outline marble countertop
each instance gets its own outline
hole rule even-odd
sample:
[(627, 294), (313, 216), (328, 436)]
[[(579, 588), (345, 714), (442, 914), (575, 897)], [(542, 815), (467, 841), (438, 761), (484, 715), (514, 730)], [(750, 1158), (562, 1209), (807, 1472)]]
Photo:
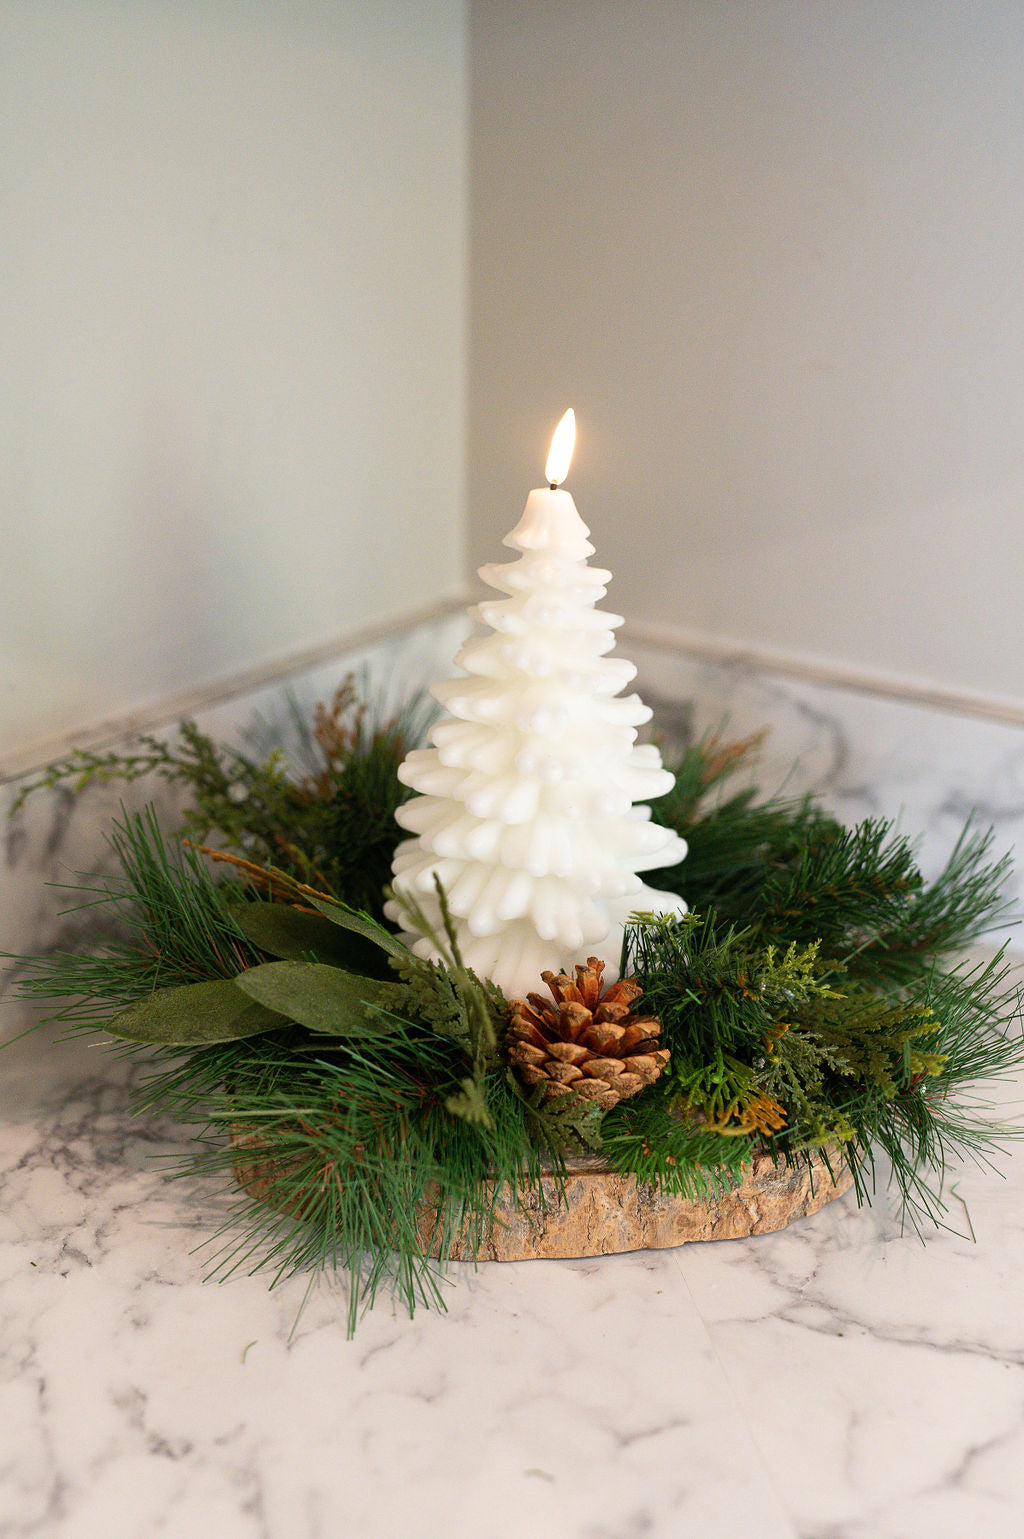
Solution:
[[(0, 1530), (7, 1539), (123, 1539), (214, 1534), (220, 1539), (521, 1539), (673, 1539), (693, 1535), (766, 1539), (963, 1539), (1024, 1531), (1024, 1147), (1002, 1161), (998, 1177), (967, 1168), (954, 1183), (950, 1219), (961, 1233), (935, 1232), (924, 1247), (884, 1201), (859, 1211), (852, 1194), (778, 1235), (593, 1260), (453, 1267), (446, 1314), (406, 1316), (385, 1297), (347, 1341), (342, 1284), (293, 1278), (271, 1292), (262, 1274), (204, 1283), (205, 1241), (227, 1214), (231, 1198), (212, 1181), (200, 1192), (165, 1177), (159, 1160), (182, 1146), (178, 1129), (127, 1118), (129, 1079), (142, 1070), (84, 1042), (58, 1043), (45, 1031), (6, 1050), (0, 1087), (0, 1357)], [(1017, 1118), (1022, 1087), (1004, 1083), (992, 1091)]]

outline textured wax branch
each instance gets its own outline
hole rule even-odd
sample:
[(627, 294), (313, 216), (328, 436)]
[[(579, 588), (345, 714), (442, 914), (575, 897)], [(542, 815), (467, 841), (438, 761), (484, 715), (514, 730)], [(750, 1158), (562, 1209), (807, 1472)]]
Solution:
[(513, 563), (482, 567), (480, 577), (507, 598), (484, 601), (470, 613), (491, 631), (468, 640), (456, 660), (469, 676), (435, 685), (432, 692), (451, 715), (431, 731), (432, 747), (409, 754), (398, 777), (420, 794), (398, 809), (398, 821), (411, 835), (397, 849), (393, 870), (396, 901), (387, 908), (419, 955), (435, 956), (431, 938), (411, 933), (399, 899), (404, 888), (441, 932), (434, 876), (446, 891), (466, 965), (497, 983), (508, 996), (524, 995), (546, 968), (560, 969), (599, 953), (614, 978), (626, 920), (632, 911), (685, 912), (681, 898), (646, 887), (638, 872), (679, 863), (686, 853), (685, 840), (650, 820), (649, 807), (635, 805), (666, 793), (673, 781), (654, 746), (636, 744), (637, 729), (652, 714), (636, 695), (619, 695), (637, 672), (630, 662), (608, 656), (620, 618), (595, 609), (611, 574), (586, 564), (594, 549), (570, 495), (563, 491), (531, 492), (523, 519), (504, 542), (523, 554)]

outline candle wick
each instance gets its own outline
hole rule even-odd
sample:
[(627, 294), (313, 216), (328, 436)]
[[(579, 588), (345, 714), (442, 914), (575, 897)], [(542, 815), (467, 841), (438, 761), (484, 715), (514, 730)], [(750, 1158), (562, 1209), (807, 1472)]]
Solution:
[(558, 489), (558, 482), (552, 481), (549, 485), (549, 490), (554, 490)]

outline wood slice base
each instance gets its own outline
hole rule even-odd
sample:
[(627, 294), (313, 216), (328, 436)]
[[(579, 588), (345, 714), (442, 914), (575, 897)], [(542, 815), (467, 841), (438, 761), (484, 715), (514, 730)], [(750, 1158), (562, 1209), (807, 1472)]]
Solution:
[[(521, 1209), (498, 1202), (495, 1223), (474, 1248), (468, 1242), (467, 1226), (444, 1250), (445, 1259), (512, 1261), (530, 1259), (575, 1258), (672, 1247), (690, 1242), (739, 1238), (776, 1231), (797, 1219), (811, 1215), (850, 1190), (853, 1175), (832, 1150), (832, 1164), (839, 1177), (835, 1183), (821, 1159), (795, 1169), (777, 1168), (767, 1156), (756, 1156), (741, 1185), (719, 1198), (696, 1202), (679, 1196), (660, 1195), (649, 1185), (608, 1170), (593, 1160), (570, 1163), (562, 1199), (554, 1176), (543, 1178), (541, 1193), (532, 1187), (523, 1191)], [(438, 1258), (442, 1254), (431, 1211), (421, 1214), (418, 1229), (424, 1252)]]
[[(829, 1151), (836, 1182), (820, 1158), (794, 1169), (777, 1168), (767, 1156), (756, 1156), (740, 1185), (720, 1198), (695, 1202), (682, 1197), (661, 1195), (650, 1185), (607, 1170), (598, 1159), (570, 1161), (562, 1197), (554, 1175), (543, 1177), (540, 1190), (524, 1187), (519, 1210), (501, 1199), (495, 1206), (495, 1221), (473, 1245), (468, 1223), (443, 1250), (443, 1259), (513, 1261), (533, 1259), (576, 1258), (671, 1247), (691, 1242), (739, 1238), (776, 1231), (817, 1211), (851, 1189), (852, 1175), (836, 1149)], [(236, 1153), (235, 1172), (239, 1184), (255, 1197), (267, 1201), (272, 1183), (259, 1157), (259, 1141), (233, 1135)], [(441, 1259), (442, 1251), (434, 1210), (425, 1206), (418, 1216), (417, 1228), (423, 1253)]]

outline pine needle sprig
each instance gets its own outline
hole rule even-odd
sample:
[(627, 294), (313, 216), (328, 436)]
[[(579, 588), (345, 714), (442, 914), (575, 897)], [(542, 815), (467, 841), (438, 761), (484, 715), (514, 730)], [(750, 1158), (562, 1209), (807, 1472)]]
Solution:
[(105, 910), (109, 925), (120, 938), (90, 952), (56, 952), (20, 959), (19, 995), (30, 1001), (62, 1001), (49, 1018), (93, 1029), (113, 1017), (118, 1010), (158, 989), (209, 980), (233, 978), (241, 971), (264, 960), (263, 954), (250, 944), (233, 918), (223, 893), (197, 851), (164, 838), (152, 807), (137, 814), (123, 814), (108, 838), (121, 870), (102, 877), (98, 885), (68, 884), (68, 891), (85, 897), (80, 907)]
[(809, 841), (838, 831), (840, 826), (811, 795), (765, 797), (754, 784), (730, 793), (726, 790), (737, 774), (750, 774), (765, 732), (726, 743), (716, 731), (688, 746), (669, 766), (676, 778), (671, 790), (651, 803), (653, 820), (674, 829), (688, 841), (687, 857), (678, 867), (651, 872), (650, 882), (669, 891), (685, 891), (692, 908), (717, 910), (720, 919), (746, 925), (753, 904), (774, 872), (788, 872)]
[(655, 818), (680, 830), (692, 826), (705, 811), (710, 798), (719, 796), (723, 787), (739, 772), (748, 770), (767, 736), (767, 730), (762, 730), (741, 739), (725, 741), (719, 730), (711, 730), (696, 741), (687, 744), (679, 755), (670, 762), (674, 783), (670, 789), (652, 803)]
[(909, 844), (888, 820), (871, 820), (850, 831), (824, 810), (816, 796), (764, 797), (753, 784), (729, 795), (728, 786), (737, 773), (749, 773), (763, 733), (728, 744), (711, 733), (688, 747), (672, 768), (677, 777), (673, 790), (651, 804), (654, 820), (672, 827), (688, 840), (689, 852), (680, 867), (651, 874), (654, 885), (685, 893), (692, 908), (716, 911), (720, 922), (757, 926), (786, 940), (819, 940), (826, 955), (846, 954), (852, 972), (867, 980), (897, 983), (917, 977), (930, 960), (962, 950), (1015, 919), (1006, 889), (1012, 858), (993, 858), (994, 830), (978, 831), (969, 818), (941, 875), (928, 886), (921, 881)]
[(120, 1010), (159, 988), (162, 972), (159, 959), (147, 951), (126, 944), (112, 943), (93, 954), (57, 951), (33, 956), (6, 958), (17, 964), (17, 971), (13, 976), (13, 988), (17, 997), (46, 1009), (46, 1019), (86, 1030), (98, 1030)]
[(769, 1017), (749, 971), (749, 955), (744, 944), (749, 934), (729, 926), (720, 931), (714, 911), (702, 915), (691, 911), (681, 917), (639, 916), (626, 932), (624, 972), (638, 977), (644, 988), (644, 1009), (661, 1020), (661, 1040), (672, 1052), (703, 1059), (720, 1049), (733, 1050), (761, 1042)]
[(862, 946), (864, 940), (901, 924), (923, 883), (907, 839), (895, 834), (891, 821), (870, 819), (851, 829), (839, 829), (806, 842), (790, 872), (776, 872), (766, 883), (752, 908), (751, 920), (767, 938), (779, 937), (804, 944), (817, 940), (825, 956), (844, 958)]
[(159, 958), (162, 986), (207, 979), (236, 977), (237, 973), (264, 960), (235, 923), (222, 892), (199, 853), (180, 843), (172, 843), (163, 836), (153, 807), (115, 823), (109, 839), (124, 877), (112, 880), (107, 889), (122, 919)]
[[(133, 1093), (133, 1114), (160, 1113), (199, 1128), (207, 1128), (236, 1096), (256, 1107), (266, 1097), (283, 1090), (294, 1097), (301, 1097), (307, 1084), (316, 1084), (317, 1071), (312, 1059), (296, 1051), (308, 1043), (308, 1034), (296, 1026), (261, 1036), (257, 1042), (247, 1039), (218, 1042), (183, 1053), (171, 1048), (150, 1049), (147, 1070), (140, 1077)], [(321, 1053), (330, 1045), (321, 1043)]]
[[(692, 905), (700, 909), (715, 908), (722, 918), (745, 924), (771, 877), (788, 874), (809, 839), (828, 836), (839, 826), (817, 808), (812, 798), (757, 803), (755, 790), (748, 790), (728, 799), (693, 823), (676, 828), (689, 843), (686, 859), (674, 869), (651, 873), (650, 881), (669, 890), (685, 890)], [(656, 803), (653, 816), (664, 822)]]
[(696, 1119), (672, 1113), (666, 1094), (653, 1092), (622, 1103), (604, 1118), (602, 1129), (603, 1153), (612, 1169), (648, 1184), (661, 1193), (679, 1195), (696, 1202), (720, 1197), (739, 1184), (756, 1148), (750, 1136), (730, 1137), (701, 1125)]
[(282, 1035), (208, 1048), (161, 1068), (145, 1083), (139, 1104), (147, 1109), (162, 1107), (213, 1130), (230, 1126), (232, 1143), (209, 1142), (184, 1160), (182, 1175), (240, 1172), (245, 1188), (224, 1231), (231, 1237), (215, 1257), (211, 1275), (224, 1277), (240, 1267), (272, 1270), (276, 1281), (297, 1270), (331, 1268), (349, 1271), (349, 1330), (385, 1281), (412, 1311), (421, 1303), (444, 1307), (437, 1279), (443, 1268), (424, 1254), (437, 1239), (443, 1252), (463, 1230), (474, 1245), (492, 1222), (499, 1198), (518, 1204), (523, 1186), (540, 1181), (541, 1152), (530, 1148), (525, 1131), (526, 1111), (499, 1073), (485, 1083), (489, 1120), (485, 1127), (450, 1114), (446, 1095), (458, 1085), (459, 1064), (450, 1042), (407, 1022), (405, 1034), (377, 1044), (300, 1057)]
[(932, 1031), (921, 1038), (921, 1048), (942, 1058), (942, 1065), (932, 1084), (937, 1093), (949, 1096), (969, 1085), (976, 1085), (1017, 1072), (1024, 1060), (1024, 992), (1017, 969), (1007, 959), (1005, 944), (994, 956), (983, 961), (967, 960), (948, 972), (932, 967), (907, 994), (929, 1012), (934, 1024)]
[[(412, 1311), (419, 1302), (440, 1302), (431, 1284), (432, 1266), (420, 1255), (412, 1219), (437, 1173), (427, 1133), (431, 1112), (422, 1108), (420, 1088), (377, 1064), (372, 1078), (349, 1062), (335, 1084), (325, 1063), (314, 1095), (307, 1089), (298, 1104), (282, 1091), (262, 1096), (254, 1107), (235, 1095), (230, 1111), (236, 1140), (234, 1157), (249, 1191), (238, 1215), (251, 1221), (216, 1259), (213, 1276), (225, 1277), (244, 1264), (251, 1270), (270, 1267), (277, 1281), (298, 1269), (344, 1268), (350, 1276), (349, 1329), (353, 1330), (363, 1307), (371, 1305), (381, 1282), (393, 1273), (394, 1286)], [(247, 1129), (252, 1128), (251, 1166), (246, 1170)], [(214, 1167), (225, 1168), (221, 1150), (214, 1151)]]
[(980, 831), (968, 819), (943, 870), (933, 882), (922, 887), (892, 925), (884, 926), (850, 961), (850, 968), (863, 978), (881, 982), (908, 983), (919, 977), (932, 961), (967, 949), (994, 931), (1004, 931), (1017, 923), (1013, 904), (1006, 893), (1013, 859), (1008, 851), (1001, 858), (993, 858), (994, 830)]

